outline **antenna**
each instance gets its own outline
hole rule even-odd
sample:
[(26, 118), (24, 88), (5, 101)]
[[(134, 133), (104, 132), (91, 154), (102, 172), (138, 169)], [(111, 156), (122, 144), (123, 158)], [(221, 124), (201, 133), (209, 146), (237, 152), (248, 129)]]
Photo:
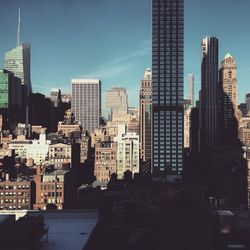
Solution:
[(20, 44), (20, 32), (21, 20), (21, 16), (20, 12), (21, 8), (19, 6), (19, 14), (18, 21), (17, 36), (17, 46), (21, 45)]

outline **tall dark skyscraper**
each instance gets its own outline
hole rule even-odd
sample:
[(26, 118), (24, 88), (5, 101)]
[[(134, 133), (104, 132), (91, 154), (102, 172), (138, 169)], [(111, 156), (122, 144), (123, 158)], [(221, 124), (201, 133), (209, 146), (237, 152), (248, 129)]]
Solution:
[(215, 37), (207, 37), (202, 40), (201, 47), (201, 80), (200, 103), (200, 149), (214, 146), (216, 143), (217, 121), (217, 101), (218, 79), (218, 39)]
[(152, 135), (153, 139), (152, 158), (152, 167), (154, 173), (165, 172), (171, 175), (181, 174), (183, 169), (183, 66), (184, 62), (183, 58), (184, 50), (184, 0), (152, 0), (152, 62)]

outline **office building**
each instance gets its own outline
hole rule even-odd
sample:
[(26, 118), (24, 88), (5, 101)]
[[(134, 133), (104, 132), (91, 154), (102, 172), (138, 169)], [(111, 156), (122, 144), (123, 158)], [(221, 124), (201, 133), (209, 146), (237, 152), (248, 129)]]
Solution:
[(48, 163), (54, 166), (55, 169), (62, 170), (68, 170), (73, 167), (78, 167), (80, 163), (80, 146), (81, 145), (77, 144), (56, 143), (54, 144), (49, 145), (48, 156)]
[(20, 40), (20, 24), (21, 26), (20, 17), (20, 8), (19, 10), (18, 28), (17, 37), (17, 43), (16, 47), (10, 50), (5, 53), (4, 64), (4, 69), (5, 69), (11, 72), (17, 77), (21, 79), (21, 83), (23, 86), (23, 96), (25, 100), (30, 94), (32, 92), (30, 74), (30, 44), (28, 43), (21, 43)]
[(27, 159), (33, 159), (35, 164), (43, 164), (43, 162), (47, 159), (49, 150), (50, 140), (47, 140), (46, 137), (45, 129), (43, 129), (43, 130), (39, 136), (39, 140), (32, 140), (32, 144), (28, 144), (26, 145), (27, 155)]
[(114, 114), (116, 114), (119, 112), (123, 112), (127, 113), (128, 111), (128, 97), (125, 88), (113, 87), (112, 88), (106, 91), (106, 101), (105, 103), (107, 108), (109, 108), (111, 112), (111, 121)]
[(191, 115), (192, 107), (193, 107), (191, 103), (193, 101), (184, 99), (184, 148), (190, 148), (190, 139), (191, 119)]
[(3, 120), (3, 124), (2, 124), (4, 129), (9, 129), (13, 130), (19, 121), (20, 122), (22, 119), (21, 111), (22, 109), (22, 97), (21, 80), (17, 77), (15, 77), (13, 73), (6, 70), (0, 70), (0, 109), (2, 116)]
[(48, 206), (53, 204), (58, 209), (67, 209), (73, 207), (74, 195), (74, 180), (71, 171), (66, 171), (58, 170), (48, 173), (44, 173), (41, 168), (41, 166), (37, 166), (37, 171), (35, 177), (34, 175), (34, 180), (36, 184), (36, 200), (34, 205), (34, 209), (46, 210)]
[(130, 120), (129, 120), (127, 128), (128, 130), (128, 132), (135, 133), (138, 135), (140, 134), (139, 119), (134, 117), (135, 118), (133, 118)]
[(57, 131), (64, 136), (70, 138), (73, 133), (78, 133), (80, 136), (81, 132), (81, 123), (77, 121), (75, 121), (75, 117), (74, 113), (70, 110), (66, 110), (65, 113), (64, 117), (64, 121), (59, 121), (58, 124)]
[(9, 175), (7, 172), (6, 176), (6, 180), (0, 182), (0, 210), (19, 210), (24, 209), (28, 210), (33, 209), (33, 205), (35, 201), (35, 186), (33, 180), (26, 178), (20, 178), (13, 180), (9, 180)]
[(194, 84), (195, 78), (193, 73), (189, 73), (188, 76), (188, 100), (191, 100), (191, 104), (194, 108), (195, 101), (194, 96)]
[(183, 167), (183, 73), (184, 61), (183, 57), (184, 49), (184, 0), (153, 0), (152, 5), (153, 14), (152, 15), (152, 104), (152, 138), (152, 166), (153, 172), (157, 173), (164, 172), (170, 175), (178, 175), (182, 173)]
[(92, 132), (100, 126), (101, 110), (101, 84), (100, 80), (92, 79), (71, 79), (72, 93), (72, 97), (71, 104), (73, 113), (74, 112), (76, 120), (80, 122), (82, 126), (83, 130), (87, 130), (90, 134)]
[(126, 126), (124, 125), (118, 125), (118, 133), (117, 137), (114, 138), (114, 141), (117, 142), (117, 153), (116, 157), (117, 161), (117, 178), (122, 180), (124, 176), (124, 172), (129, 171), (133, 174), (138, 173), (139, 173), (139, 137), (136, 133), (132, 133), (126, 132)]
[(218, 78), (218, 39), (214, 37), (207, 37), (202, 40), (201, 47), (201, 80), (200, 103), (200, 149), (214, 146), (216, 143), (217, 119), (217, 100)]
[(218, 104), (217, 108), (218, 110), (218, 129), (217, 127), (218, 134), (216, 138), (220, 140), (218, 143), (232, 144), (236, 140), (238, 139), (238, 115), (237, 90), (237, 83), (236, 72), (237, 68), (236, 63), (234, 59), (230, 53), (227, 53), (222, 62), (221, 61), (221, 66), (219, 72), (219, 77), (218, 96), (217, 100)]
[(152, 101), (152, 72), (149, 68), (145, 71), (143, 80), (141, 80), (140, 95), (140, 114), (139, 118), (140, 122), (140, 157), (144, 162), (151, 159), (151, 144), (152, 140), (151, 135), (151, 123)]
[(26, 159), (33, 159), (36, 164), (41, 164), (47, 159), (48, 155), (50, 140), (46, 140), (46, 138), (45, 129), (41, 129), (43, 130), (39, 136), (39, 140), (32, 140), (26, 139), (25, 135), (18, 135), (16, 139), (11, 140), (8, 144), (8, 148), (14, 150), (16, 156)]
[(239, 138), (244, 146), (250, 147), (250, 117), (242, 117), (241, 121), (240, 121), (238, 133), (239, 133)]
[(85, 161), (89, 158), (90, 152), (90, 148), (91, 144), (90, 137), (86, 132), (83, 132), (81, 136), (80, 143), (80, 163), (85, 163)]
[(197, 155), (199, 151), (199, 110), (197, 107), (193, 107), (190, 114), (190, 141), (189, 139), (190, 145), (190, 151), (191, 151), (193, 155)]
[[(221, 65), (219, 73), (219, 83), (223, 90), (228, 100), (224, 100), (224, 105), (228, 105), (233, 106), (234, 112), (238, 111), (237, 110), (238, 103), (237, 102), (237, 75), (236, 77), (237, 70), (236, 72), (237, 68), (236, 62), (233, 57), (230, 53), (227, 53), (222, 62), (221, 61)], [(226, 113), (228, 113), (227, 110)]]
[(95, 144), (95, 160), (94, 175), (96, 176), (96, 180), (99, 181), (109, 181), (112, 174), (117, 172), (116, 171), (117, 165), (116, 157), (117, 151), (117, 147), (116, 143), (107, 141), (105, 142), (99, 142)]

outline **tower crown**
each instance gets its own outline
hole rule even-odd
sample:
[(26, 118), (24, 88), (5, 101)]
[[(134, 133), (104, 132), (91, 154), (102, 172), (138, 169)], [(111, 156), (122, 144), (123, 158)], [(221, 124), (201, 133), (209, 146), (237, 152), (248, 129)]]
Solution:
[(233, 56), (229, 53), (227, 53), (224, 58), (225, 59), (232, 58), (233, 60)]

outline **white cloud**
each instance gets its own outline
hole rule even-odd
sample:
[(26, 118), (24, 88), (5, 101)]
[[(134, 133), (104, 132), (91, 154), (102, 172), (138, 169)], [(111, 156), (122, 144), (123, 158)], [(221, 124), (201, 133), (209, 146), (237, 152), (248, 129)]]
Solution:
[(149, 40), (145, 40), (147, 41), (144, 41), (139, 49), (134, 51), (129, 54), (118, 57), (109, 62), (104, 65), (100, 66), (97, 70), (87, 74), (84, 74), (77, 77), (86, 78), (97, 78), (102, 79), (116, 77), (130, 70), (132, 66), (132, 60), (133, 60), (140, 57), (147, 56), (151, 54), (151, 41)]

